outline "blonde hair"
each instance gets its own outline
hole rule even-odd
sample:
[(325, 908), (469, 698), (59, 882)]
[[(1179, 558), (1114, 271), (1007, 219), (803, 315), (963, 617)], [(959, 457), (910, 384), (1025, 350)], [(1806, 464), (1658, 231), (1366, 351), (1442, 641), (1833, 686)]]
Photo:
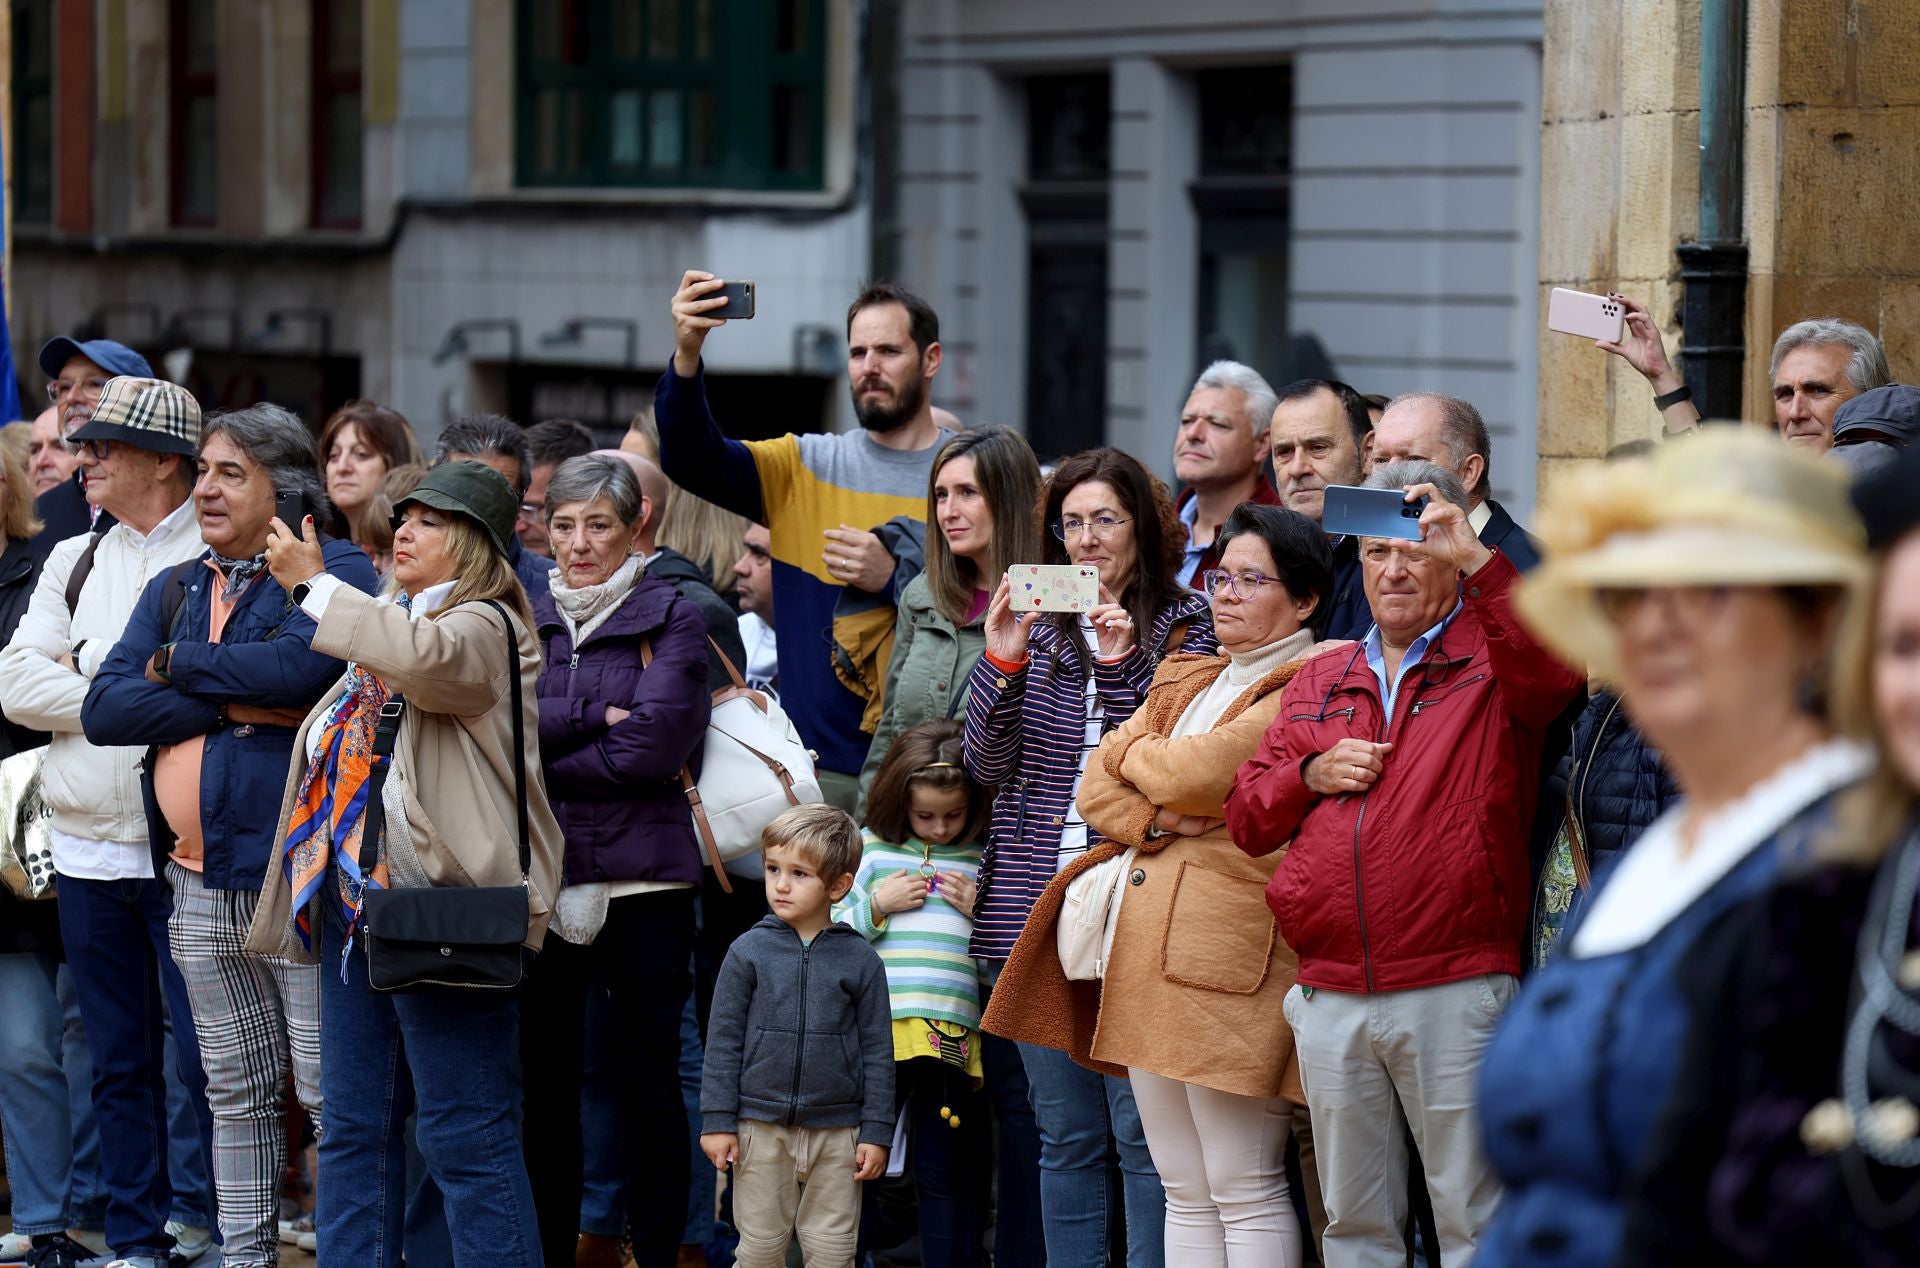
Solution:
[(1874, 865), (1896, 841), (1920, 806), (1920, 797), (1898, 770), (1879, 731), (1874, 708), (1875, 689), (1873, 643), (1881, 609), (1887, 557), (1913, 538), (1910, 533), (1876, 554), (1876, 581), (1861, 604), (1855, 630), (1842, 636), (1843, 645), (1834, 654), (1835, 673), (1831, 714), (1841, 732), (1876, 741), (1875, 767), (1864, 780), (1840, 796), (1833, 826), (1816, 840), (1815, 853), (1824, 859)]
[[(489, 533), (478, 521), (459, 512), (442, 512), (446, 516), (447, 554), (451, 562), (455, 585), (445, 604), (434, 615), (448, 611), (462, 604), (497, 599), (508, 605), (530, 631), (534, 626), (533, 613), (525, 590), (506, 557), (495, 546)], [(396, 593), (400, 589), (397, 578), (389, 582), (388, 594)]]
[[(24, 425), (8, 425), (0, 430), (5, 443), (0, 443), (0, 471), (4, 472), (5, 488), (0, 493), (0, 501), (4, 506), (4, 512), (0, 514), (0, 545), (30, 538), (39, 533), (43, 526), (35, 514), (35, 501), (29, 480), (26, 442), (28, 427)], [(15, 433), (22, 434), (21, 443), (15, 443)]]
[(428, 472), (428, 468), (419, 462), (409, 462), (391, 467), (382, 478), (380, 492), (388, 499), (390, 515), (392, 504), (403, 500), (411, 494)]
[(737, 580), (731, 567), (741, 554), (741, 542), (750, 524), (745, 518), (685, 491), (676, 485), (669, 483), (664, 508), (657, 513), (656, 545), (673, 549), (690, 559), (709, 577), (711, 586), (724, 598), (732, 594)]
[(849, 876), (857, 869), (862, 853), (861, 834), (852, 817), (831, 804), (815, 803), (795, 807), (779, 815), (762, 832), (762, 849), (791, 848), (803, 860), (816, 869), (823, 881), (830, 886), (844, 876)]

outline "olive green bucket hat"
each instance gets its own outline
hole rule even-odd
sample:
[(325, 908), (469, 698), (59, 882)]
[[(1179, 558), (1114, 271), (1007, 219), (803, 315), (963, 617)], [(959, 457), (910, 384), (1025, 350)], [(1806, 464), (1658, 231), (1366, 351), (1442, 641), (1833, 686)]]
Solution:
[(397, 530), (404, 518), (404, 509), (408, 504), (417, 502), (423, 505), (464, 515), (480, 523), (487, 531), (497, 550), (504, 556), (510, 555), (519, 507), (519, 497), (501, 474), (476, 461), (462, 460), (446, 462), (430, 470), (417, 486), (395, 504), (392, 525)]

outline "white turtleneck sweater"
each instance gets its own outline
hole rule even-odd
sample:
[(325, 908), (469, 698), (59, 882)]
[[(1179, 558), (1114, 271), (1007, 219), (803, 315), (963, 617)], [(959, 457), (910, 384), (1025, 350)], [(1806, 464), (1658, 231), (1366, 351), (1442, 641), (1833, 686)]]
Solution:
[(1304, 654), (1315, 642), (1312, 632), (1303, 627), (1293, 634), (1250, 652), (1230, 653), (1228, 667), (1188, 705), (1173, 729), (1171, 739), (1207, 733), (1212, 730), (1230, 705), (1267, 674)]

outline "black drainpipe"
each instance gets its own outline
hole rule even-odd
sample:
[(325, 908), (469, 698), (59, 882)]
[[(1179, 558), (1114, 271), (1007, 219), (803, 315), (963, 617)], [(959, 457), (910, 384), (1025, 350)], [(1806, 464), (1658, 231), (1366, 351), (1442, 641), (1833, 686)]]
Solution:
[(1698, 241), (1679, 243), (1677, 251), (1683, 288), (1681, 372), (1704, 419), (1736, 419), (1741, 417), (1745, 352), (1745, 305), (1748, 253), (1743, 237), (1744, 78), (1746, 54), (1746, 0), (1703, 0), (1700, 39)]

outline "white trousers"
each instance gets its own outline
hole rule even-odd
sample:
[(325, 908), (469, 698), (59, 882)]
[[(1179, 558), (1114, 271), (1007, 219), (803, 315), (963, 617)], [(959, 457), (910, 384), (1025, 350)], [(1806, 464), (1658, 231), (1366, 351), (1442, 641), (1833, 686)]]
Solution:
[(1478, 1120), (1478, 1069), (1501, 1012), (1518, 989), (1511, 975), (1489, 974), (1432, 987), (1367, 995), (1292, 987), (1285, 1000), (1314, 1129), (1318, 1168), (1328, 1221), (1323, 1240), (1326, 1268), (1404, 1268), (1409, 1160), (1403, 1128), (1410, 1128), (1424, 1167), (1444, 1265), (1465, 1268), (1499, 1200), (1500, 1188), (1482, 1150)]
[(1292, 1102), (1235, 1095), (1133, 1069), (1128, 1073), (1149, 1149), (1166, 1193), (1165, 1268), (1298, 1268), (1302, 1261), (1301, 1231), (1290, 1196), (1284, 1161), (1293, 1110)]

